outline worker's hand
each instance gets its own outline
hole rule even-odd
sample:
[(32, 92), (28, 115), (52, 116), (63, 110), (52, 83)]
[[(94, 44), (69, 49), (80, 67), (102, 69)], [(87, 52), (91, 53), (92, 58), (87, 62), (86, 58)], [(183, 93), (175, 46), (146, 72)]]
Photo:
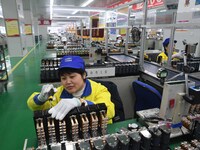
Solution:
[(48, 111), (51, 115), (51, 117), (57, 119), (57, 120), (61, 120), (67, 115), (69, 111), (76, 107), (81, 106), (81, 103), (79, 99), (77, 98), (72, 98), (70, 99), (61, 99), (61, 101), (55, 106)]
[(175, 58), (179, 58), (179, 59), (183, 58), (183, 54), (180, 52), (177, 53), (172, 55), (172, 59)]
[(46, 84), (48, 85), (43, 85), (41, 92), (38, 96), (38, 100), (42, 102), (43, 102), (47, 101), (50, 96), (52, 96), (52, 95), (54, 91), (54, 86), (51, 84)]

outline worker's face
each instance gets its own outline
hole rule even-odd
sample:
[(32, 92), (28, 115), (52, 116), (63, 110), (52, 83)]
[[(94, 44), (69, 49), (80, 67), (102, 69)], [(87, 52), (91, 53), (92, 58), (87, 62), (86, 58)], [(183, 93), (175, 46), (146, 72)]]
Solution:
[(81, 88), (83, 88), (85, 84), (84, 80), (86, 77), (85, 73), (82, 77), (81, 74), (77, 73), (72, 73), (70, 74), (65, 74), (62, 76), (61, 77), (61, 84), (64, 86), (65, 90), (66, 90), (71, 94), (75, 93), (81, 90), (83, 89)]

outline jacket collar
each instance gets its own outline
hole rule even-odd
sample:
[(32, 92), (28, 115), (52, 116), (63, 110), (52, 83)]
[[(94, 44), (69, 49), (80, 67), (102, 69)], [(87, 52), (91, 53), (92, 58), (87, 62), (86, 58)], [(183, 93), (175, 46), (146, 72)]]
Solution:
[[(85, 97), (90, 95), (92, 91), (91, 88), (92, 90), (90, 82), (87, 78), (85, 83), (86, 85), (84, 91), (81, 97)], [(61, 92), (60, 98), (73, 98), (73, 95), (69, 93), (64, 89), (63, 88), (62, 94)]]

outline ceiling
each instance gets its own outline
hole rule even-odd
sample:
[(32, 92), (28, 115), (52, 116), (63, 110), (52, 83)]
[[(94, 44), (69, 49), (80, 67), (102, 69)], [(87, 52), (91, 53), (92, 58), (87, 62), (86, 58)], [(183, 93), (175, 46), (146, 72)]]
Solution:
[[(33, 16), (37, 18), (51, 19), (50, 18), (50, 0), (22, 0), (23, 2), (23, 6), (24, 10), (32, 10)], [(62, 20), (62, 17), (57, 17), (58, 16), (65, 16), (65, 18), (69, 15), (74, 15), (71, 13), (75, 11), (73, 10), (58, 10), (56, 9), (62, 8), (81, 7), (81, 3), (82, 4), (87, 0), (54, 0), (53, 5), (53, 9), (52, 7), (53, 13), (52, 17), (53, 16), (52, 20), (60, 20), (58, 19)], [(94, 8), (94, 6), (96, 10), (99, 9), (105, 9), (106, 7), (118, 2), (122, 1), (120, 0), (95, 0), (87, 6), (85, 7), (90, 8)], [(75, 14), (76, 16), (79, 15), (85, 16), (92, 15), (90, 14), (95, 12), (93, 12), (79, 11)], [(74, 17), (70, 17), (71, 19)]]

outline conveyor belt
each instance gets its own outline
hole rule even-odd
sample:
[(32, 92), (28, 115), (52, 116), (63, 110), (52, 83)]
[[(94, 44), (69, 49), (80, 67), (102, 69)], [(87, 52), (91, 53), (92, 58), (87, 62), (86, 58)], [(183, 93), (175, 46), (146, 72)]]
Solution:
[(107, 57), (118, 62), (134, 62), (137, 60), (135, 58), (124, 54), (116, 54), (114, 55), (110, 55)]
[[(142, 72), (141, 77), (148, 77), (148, 79), (152, 78), (151, 79), (150, 81), (154, 83), (160, 84), (160, 80), (156, 77), (156, 74), (159, 68), (161, 68), (161, 66), (160, 65), (153, 62), (144, 61), (144, 72)], [(119, 62), (128, 62), (136, 60), (135, 58), (124, 54), (114, 54), (109, 56), (110, 59)], [(199, 72), (197, 73), (193, 73), (189, 74), (189, 80), (193, 81), (197, 84), (195, 85), (200, 85), (200, 74)], [(179, 71), (166, 68), (168, 72), (168, 76), (167, 76), (166, 80), (171, 78), (180, 73), (182, 73)], [(179, 76), (175, 79), (178, 80), (184, 80), (185, 78), (184, 74), (183, 76)]]
[[(145, 61), (147, 62), (144, 62), (144, 71), (145, 69), (144, 73), (151, 75), (152, 77), (156, 77), (156, 74), (158, 70), (161, 66), (157, 64), (149, 62)], [(199, 85), (200, 83), (200, 77), (199, 79), (200, 73), (191, 73), (193, 74), (189, 74), (189, 80), (193, 81), (197, 84), (195, 85)], [(174, 70), (168, 69), (166, 68), (168, 72), (168, 76), (167, 76), (166, 80), (171, 78), (180, 73), (182, 72)], [(180, 76), (175, 79), (177, 80), (183, 80), (185, 79), (184, 75), (182, 76)]]

